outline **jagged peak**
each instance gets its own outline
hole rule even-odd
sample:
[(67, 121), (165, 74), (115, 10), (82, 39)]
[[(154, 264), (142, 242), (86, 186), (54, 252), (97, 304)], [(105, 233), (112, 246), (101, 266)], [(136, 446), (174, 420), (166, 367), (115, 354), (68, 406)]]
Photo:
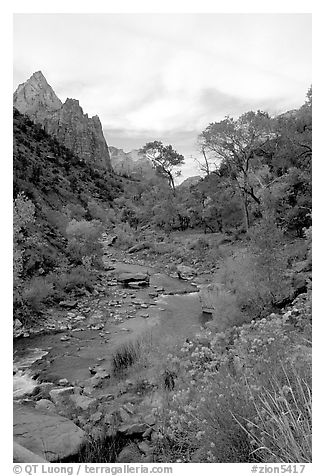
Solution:
[(62, 103), (48, 83), (42, 71), (37, 71), (24, 83), (19, 85), (14, 94), (13, 99), (15, 107), (22, 113), (29, 113), (34, 114), (38, 112), (39, 105), (41, 105), (49, 110), (54, 111), (60, 109), (62, 105)]
[(47, 82), (45, 77), (41, 70), (34, 72), (31, 77), (32, 78), (33, 78)]
[(33, 73), (31, 77), (24, 83), (19, 86), (25, 86), (31, 84), (35, 87), (36, 86), (41, 89), (44, 88), (49, 89), (54, 92), (49, 84), (41, 70)]

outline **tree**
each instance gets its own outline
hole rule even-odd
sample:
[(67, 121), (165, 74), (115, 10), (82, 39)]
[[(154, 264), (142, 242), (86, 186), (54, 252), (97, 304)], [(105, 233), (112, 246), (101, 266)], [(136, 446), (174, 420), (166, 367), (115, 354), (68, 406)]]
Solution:
[(232, 118), (228, 117), (219, 122), (211, 123), (200, 135), (199, 140), (205, 151), (210, 151), (220, 163), (219, 167), (226, 167), (233, 187), (240, 192), (245, 221), (246, 230), (248, 231), (251, 222), (249, 210), (249, 205), (252, 201), (259, 205), (262, 203), (258, 193), (261, 183), (256, 172), (261, 164), (261, 158), (266, 153), (264, 149), (274, 135), (272, 125), (272, 121), (268, 114), (260, 111), (254, 112), (251, 111), (244, 114), (236, 120)]
[(24, 255), (28, 240), (28, 234), (27, 229), (30, 224), (34, 223), (35, 219), (35, 207), (32, 201), (27, 198), (24, 193), (20, 193), (15, 199), (13, 205), (13, 264), (14, 286), (14, 292), (18, 294), (18, 289), (21, 285), (21, 277), (23, 273)]
[(155, 141), (151, 142), (148, 142), (144, 147), (139, 150), (140, 154), (143, 154), (152, 161), (157, 173), (167, 178), (175, 196), (175, 186), (174, 175), (179, 176), (181, 172), (180, 171), (174, 172), (175, 168), (183, 164), (184, 164), (184, 157), (173, 149), (171, 145), (164, 146), (161, 141)]
[(279, 116), (275, 121), (275, 127), (274, 152), (269, 165), (273, 177), (263, 189), (263, 206), (274, 214), (278, 224), (286, 231), (295, 233), (299, 236), (303, 236), (305, 228), (311, 226), (312, 196), (312, 96), (310, 88), (307, 94), (307, 99), (305, 103), (300, 109), (288, 112)]

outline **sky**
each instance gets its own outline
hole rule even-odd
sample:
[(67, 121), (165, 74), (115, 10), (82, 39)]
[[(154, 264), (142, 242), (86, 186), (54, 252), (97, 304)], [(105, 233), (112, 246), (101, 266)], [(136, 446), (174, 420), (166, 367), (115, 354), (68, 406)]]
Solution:
[(236, 117), (249, 110), (263, 109), (272, 115), (302, 106), (307, 91), (312, 82), (311, 69), (311, 14), (217, 14), (30, 14), (14, 14), (14, 89), (40, 69), (62, 102), (68, 97), (79, 99), (83, 112), (100, 117), (108, 144), (128, 151), (142, 146), (150, 140), (158, 140), (171, 145), (186, 158), (182, 171), (183, 178), (198, 174), (193, 157), (200, 158), (196, 143), (198, 135), (209, 123), (223, 119), (226, 115)]

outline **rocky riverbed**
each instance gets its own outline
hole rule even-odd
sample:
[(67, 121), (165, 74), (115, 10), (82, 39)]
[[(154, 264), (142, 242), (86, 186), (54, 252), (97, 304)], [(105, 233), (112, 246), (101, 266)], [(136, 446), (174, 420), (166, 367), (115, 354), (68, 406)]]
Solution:
[[(14, 376), (14, 436), (16, 443), (49, 461), (69, 460), (78, 458), (89, 438), (97, 439), (114, 438), (124, 441), (116, 458), (119, 461), (152, 461), (151, 441), (155, 438), (155, 409), (160, 406), (164, 375), (152, 375), (150, 368), (140, 372), (117, 375), (113, 360), (123, 347), (136, 342), (144, 336), (159, 339), (165, 347), (176, 345), (199, 330), (203, 322), (197, 286), (205, 278), (192, 276), (190, 268), (184, 267), (173, 277), (129, 258), (122, 261), (113, 252), (106, 254), (104, 263), (106, 268), (94, 293), (83, 297), (61, 302), (59, 308), (48, 309), (47, 315), (38, 328), (27, 329), (16, 325), (15, 353)], [(179, 274), (187, 273), (186, 279)]]

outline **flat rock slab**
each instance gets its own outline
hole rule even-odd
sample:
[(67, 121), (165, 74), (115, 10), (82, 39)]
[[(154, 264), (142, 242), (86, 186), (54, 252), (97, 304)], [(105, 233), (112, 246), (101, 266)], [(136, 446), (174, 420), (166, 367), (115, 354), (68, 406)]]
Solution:
[(48, 462), (45, 459), (23, 447), (16, 442), (14, 440), (13, 445), (13, 462), (16, 463), (44, 463)]
[(14, 438), (17, 443), (33, 453), (51, 462), (61, 460), (77, 454), (86, 441), (86, 437), (85, 432), (78, 427), (71, 421), (61, 416), (48, 414), (23, 405), (14, 404), (13, 428)]
[(121, 273), (117, 278), (119, 282), (126, 284), (130, 283), (139, 282), (149, 282), (149, 275), (142, 273)]

